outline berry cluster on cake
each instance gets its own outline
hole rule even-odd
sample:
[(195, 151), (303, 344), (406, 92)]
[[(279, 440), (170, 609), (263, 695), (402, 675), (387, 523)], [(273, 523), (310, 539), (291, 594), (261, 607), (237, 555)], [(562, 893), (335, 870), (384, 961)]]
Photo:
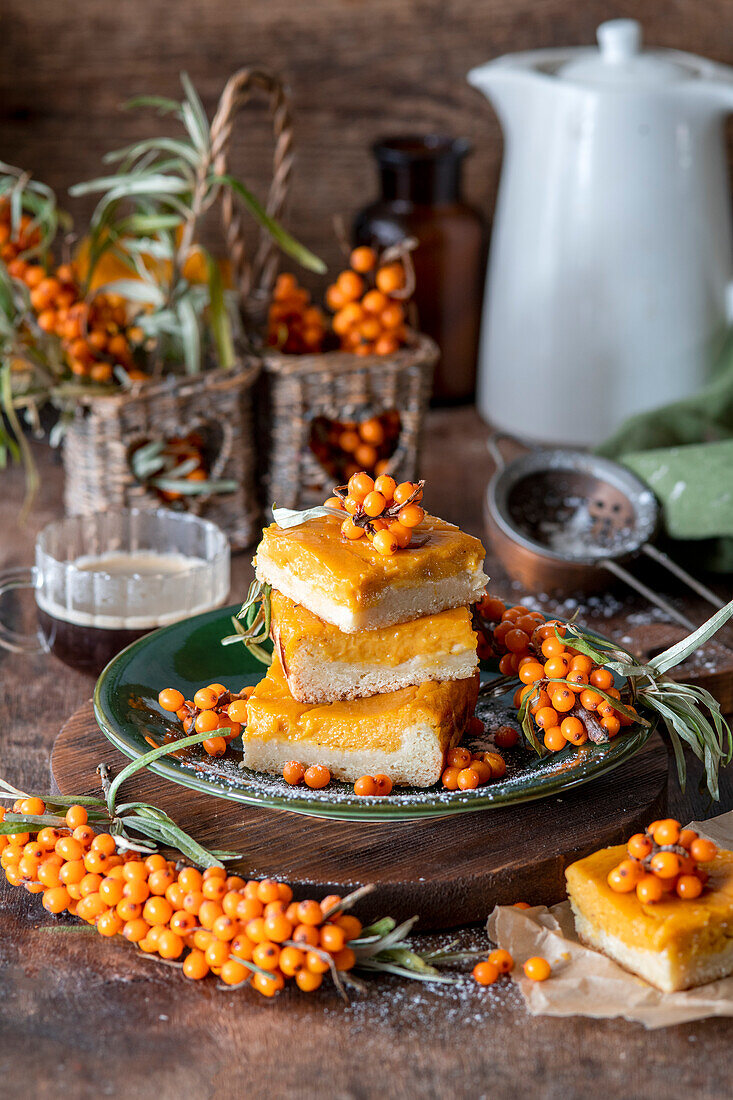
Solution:
[(270, 630), (275, 650), (270, 668), (249, 699), (247, 724), (242, 734), (244, 763), (255, 770), (278, 773), (291, 758), (324, 764), (334, 778), (353, 782), (366, 773), (386, 773), (394, 784), (427, 787), (439, 781), (447, 751), (459, 741), (474, 710), (478, 687), (477, 639), (472, 627), (470, 606), (483, 592), (487, 579), (483, 571), (484, 550), (481, 542), (441, 519), (425, 514), (421, 506), (422, 485), (356, 474), (317, 512), (266, 527), (255, 557), (256, 577), (270, 589)]

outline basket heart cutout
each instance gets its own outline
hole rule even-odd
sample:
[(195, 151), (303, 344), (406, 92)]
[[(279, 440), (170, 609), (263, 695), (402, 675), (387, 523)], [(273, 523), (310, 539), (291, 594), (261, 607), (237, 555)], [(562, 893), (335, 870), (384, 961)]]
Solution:
[(369, 414), (360, 419), (319, 416), (313, 419), (309, 441), (309, 448), (332, 483), (345, 484), (352, 474), (363, 470), (373, 476), (388, 472), (389, 461), (398, 449), (402, 421), (396, 408)]
[(131, 443), (128, 452), (128, 463), (135, 481), (144, 489), (166, 503), (180, 502), (185, 506), (208, 494), (210, 483), (221, 476), (230, 447), (227, 435), (220, 423), (201, 421), (192, 427), (171, 430), (171, 434), (157, 439), (139, 438)]

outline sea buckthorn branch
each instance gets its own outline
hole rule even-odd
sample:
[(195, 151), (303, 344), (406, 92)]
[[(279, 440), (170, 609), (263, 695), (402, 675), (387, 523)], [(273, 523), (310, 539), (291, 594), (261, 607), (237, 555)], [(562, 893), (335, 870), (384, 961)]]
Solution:
[[(488, 688), (507, 690), (518, 681), (515, 703), (524, 735), (537, 753), (563, 750), (568, 742), (579, 746), (588, 740), (601, 744), (616, 735), (622, 726), (633, 723), (648, 727), (652, 723), (635, 709), (638, 704), (657, 714), (664, 723), (673, 748), (680, 786), (684, 790), (686, 780), (685, 743), (704, 766), (704, 786), (715, 801), (719, 798), (718, 771), (733, 759), (733, 735), (717, 701), (702, 687), (673, 681), (665, 674), (707, 641), (733, 616), (733, 600), (687, 637), (643, 665), (623, 648), (571, 623), (544, 622), (544, 617), (523, 607), (506, 609), (502, 601), (486, 595), (476, 606), (480, 657), (499, 656), (504, 681)], [(624, 678), (625, 700), (613, 685), (613, 674)], [(537, 737), (535, 725), (544, 731), (543, 742)]]
[[(0, 806), (0, 864), (10, 885), (21, 886), (33, 894), (42, 894), (43, 907), (51, 914), (70, 913), (107, 938), (121, 934), (140, 954), (182, 970), (185, 977), (198, 981), (213, 972), (225, 987), (236, 989), (248, 984), (264, 996), (273, 996), (291, 978), (303, 993), (319, 989), (325, 974), (330, 974), (340, 994), (346, 999), (345, 984), (366, 988), (350, 971), (386, 972), (425, 981), (454, 981), (436, 968), (476, 957), (477, 952), (420, 953), (406, 939), (417, 918), (398, 924), (388, 916), (366, 927), (346, 911), (375, 888), (369, 884), (342, 898), (335, 895), (295, 902), (289, 885), (272, 880), (249, 880), (228, 873), (219, 865), (210, 865), (202, 872), (182, 861), (176, 863), (155, 851), (142, 860), (140, 851), (121, 847), (121, 837), (110, 831), (97, 832), (90, 820), (106, 825), (103, 800), (92, 798), (89, 809), (66, 798), (45, 800), (24, 794), (0, 780), (5, 798), (15, 798), (10, 815)], [(130, 802), (116, 806), (118, 818), (133, 810), (158, 824), (164, 835), (168, 814), (144, 803)], [(100, 770), (108, 802), (113, 800), (113, 785), (104, 769)], [(85, 930), (76, 926), (62, 926), (67, 931)]]

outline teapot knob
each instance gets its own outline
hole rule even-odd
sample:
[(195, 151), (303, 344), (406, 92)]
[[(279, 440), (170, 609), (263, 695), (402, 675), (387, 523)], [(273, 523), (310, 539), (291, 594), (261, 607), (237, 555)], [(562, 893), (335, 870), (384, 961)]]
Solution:
[(604, 61), (613, 64), (621, 63), (640, 52), (641, 45), (642, 29), (638, 20), (622, 18), (607, 21), (601, 24), (597, 28), (596, 34), (602, 57)]

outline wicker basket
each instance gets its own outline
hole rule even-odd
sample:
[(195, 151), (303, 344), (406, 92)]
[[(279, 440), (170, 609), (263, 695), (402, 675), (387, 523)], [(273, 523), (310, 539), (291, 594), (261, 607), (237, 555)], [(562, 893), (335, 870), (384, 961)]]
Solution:
[(431, 389), (433, 369), (438, 356), (438, 348), (427, 336), (419, 336), (414, 343), (389, 356), (359, 356), (346, 352), (332, 352), (314, 355), (285, 355), (271, 352), (265, 355), (263, 376), (269, 426), (268, 467), (265, 480), (269, 501), (284, 507), (300, 508), (323, 502), (333, 485), (333, 476), (323, 468), (310, 446), (313, 421), (320, 416), (335, 420), (364, 420), (393, 409), (399, 411), (401, 426), (396, 448), (390, 458), (387, 471), (397, 480), (414, 480), (418, 472), (422, 427)]
[[(82, 397), (64, 439), (65, 503), (67, 514), (76, 515), (129, 506), (161, 507), (160, 494), (136, 480), (130, 465), (131, 454), (141, 443), (183, 436), (196, 429), (204, 435), (210, 478), (236, 480), (237, 490), (226, 494), (187, 496), (174, 505), (205, 516), (226, 531), (235, 550), (251, 545), (259, 534), (261, 505), (258, 499), (253, 417), (253, 391), (261, 366), (253, 356), (245, 356), (230, 370), (213, 370), (192, 376), (175, 375), (136, 385), (131, 392)], [(217, 174), (225, 175), (235, 116), (256, 91), (268, 96), (275, 137), (272, 185), (266, 206), (269, 214), (276, 218), (281, 214), (292, 166), (292, 131), (287, 97), (281, 82), (269, 73), (245, 68), (234, 74), (225, 85), (211, 128), (212, 161)], [(221, 211), (229, 255), (245, 314), (252, 311), (250, 299), (257, 301), (257, 285), (273, 279), (276, 261), (272, 239), (262, 232), (251, 264), (246, 257), (240, 211), (225, 191)]]
[(75, 515), (134, 506), (156, 508), (162, 505), (160, 494), (135, 479), (130, 463), (132, 452), (143, 443), (185, 436), (189, 431), (199, 431), (203, 437), (211, 478), (236, 480), (237, 489), (231, 493), (189, 496), (177, 505), (213, 521), (228, 533), (233, 549), (243, 549), (258, 537), (260, 509), (255, 488), (255, 463), (253, 421), (253, 386), (261, 368), (253, 359), (231, 370), (216, 370), (182, 379), (177, 377), (144, 385), (138, 393), (82, 399), (64, 440), (65, 504), (67, 514)]

